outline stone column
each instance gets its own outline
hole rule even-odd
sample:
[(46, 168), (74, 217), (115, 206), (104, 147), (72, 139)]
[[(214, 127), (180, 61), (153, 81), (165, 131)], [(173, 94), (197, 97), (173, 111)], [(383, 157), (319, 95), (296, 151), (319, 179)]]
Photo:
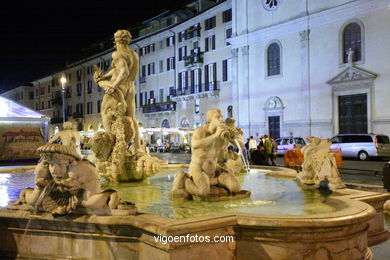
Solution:
[(251, 133), (250, 124), (250, 102), (249, 79), (249, 45), (239, 48), (238, 61), (238, 68), (237, 73), (238, 71), (237, 80), (237, 96), (233, 97), (233, 98), (237, 99), (237, 102), (240, 102), (240, 106), (237, 109), (239, 121), (238, 123), (239, 127), (243, 128), (245, 136), (249, 136), (254, 133)]
[(302, 98), (302, 109), (303, 109), (302, 113), (304, 118), (303, 119), (305, 122), (305, 128), (304, 132), (305, 132), (304, 136), (311, 136), (312, 132), (311, 105), (310, 95), (311, 97), (310, 88), (310, 39), (309, 37), (310, 33), (310, 29), (299, 32), (301, 39), (301, 47), (300, 51), (301, 59), (301, 76)]
[(238, 83), (238, 56), (238, 50), (236, 47), (235, 49), (231, 49), (232, 59), (232, 89), (231, 93), (233, 110), (233, 116), (236, 120), (239, 125), (240, 122), (240, 114), (239, 116), (240, 103), (236, 97), (238, 97), (239, 90)]

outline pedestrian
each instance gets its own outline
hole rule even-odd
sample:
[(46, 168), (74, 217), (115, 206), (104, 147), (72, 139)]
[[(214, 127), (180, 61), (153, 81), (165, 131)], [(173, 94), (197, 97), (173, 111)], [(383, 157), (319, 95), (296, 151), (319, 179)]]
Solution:
[(250, 158), (249, 151), (249, 144), (250, 138), (247, 138), (247, 140), (245, 144), (244, 145), (245, 150), (244, 150), (246, 158), (250, 159), (248, 158)]
[(159, 137), (156, 142), (157, 144), (157, 146), (162, 146), (162, 141)]
[(270, 137), (270, 139), (272, 143), (272, 153), (271, 160), (272, 166), (276, 166), (275, 160), (277, 157), (278, 144), (276, 142), (274, 138)]
[(270, 165), (270, 160), (272, 163), (273, 151), (273, 146), (271, 141), (268, 135), (264, 135), (264, 143), (265, 157), (265, 161), (266, 165)]
[(254, 140), (253, 136), (250, 136), (249, 144), (249, 148), (250, 156), (257, 148), (257, 143), (255, 139)]

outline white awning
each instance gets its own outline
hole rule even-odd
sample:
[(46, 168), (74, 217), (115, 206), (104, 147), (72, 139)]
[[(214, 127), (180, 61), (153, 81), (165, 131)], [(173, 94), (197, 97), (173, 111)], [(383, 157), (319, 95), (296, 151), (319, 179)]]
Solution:
[(26, 107), (13, 101), (0, 96), (0, 121), (16, 121), (18, 122), (23, 121), (21, 122), (27, 121), (34, 122), (41, 121), (45, 122), (50, 120), (50, 118), (36, 111)]

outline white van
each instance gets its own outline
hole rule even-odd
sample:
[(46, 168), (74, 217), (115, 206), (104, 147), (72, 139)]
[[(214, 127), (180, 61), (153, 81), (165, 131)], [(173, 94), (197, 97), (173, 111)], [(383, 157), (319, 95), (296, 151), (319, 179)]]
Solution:
[(332, 144), (330, 149), (341, 149), (342, 155), (344, 157), (356, 157), (363, 161), (368, 159), (370, 157), (390, 157), (390, 144), (389, 137), (385, 135), (369, 134), (341, 134), (334, 136), (331, 140)]
[(301, 137), (283, 137), (275, 139), (275, 141), (277, 144), (277, 153), (278, 155), (282, 155), (288, 150), (293, 150), (297, 147), (301, 148), (306, 145), (306, 144), (303, 138)]

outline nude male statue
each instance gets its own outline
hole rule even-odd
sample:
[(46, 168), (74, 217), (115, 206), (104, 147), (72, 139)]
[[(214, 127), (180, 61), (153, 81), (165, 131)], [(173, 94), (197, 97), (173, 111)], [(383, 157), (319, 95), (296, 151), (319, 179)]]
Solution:
[(134, 129), (134, 143), (137, 151), (140, 147), (140, 139), (138, 127), (135, 117), (135, 87), (134, 83), (138, 74), (139, 68), (139, 58), (136, 52), (130, 49), (128, 46), (131, 42), (132, 36), (128, 30), (118, 30), (114, 35), (114, 46), (117, 50), (112, 53), (112, 69), (107, 73), (103, 75), (101, 71), (97, 70), (94, 74), (94, 79), (96, 83), (106, 91), (102, 103), (102, 119), (105, 130), (109, 132), (111, 131), (111, 126), (115, 118), (114, 114), (117, 113), (124, 117), (130, 117), (132, 122), (131, 122)]
[(73, 123), (68, 121), (63, 123), (63, 130), (54, 135), (48, 142), (49, 143), (59, 143), (59, 142), (63, 145), (69, 146), (73, 147), (80, 156), (81, 156), (80, 145), (80, 141), (81, 137), (79, 132), (73, 129)]
[(195, 129), (192, 139), (192, 153), (191, 162), (189, 168), (189, 175), (193, 178), (187, 178), (185, 181), (185, 189), (192, 195), (204, 197), (210, 194), (211, 186), (217, 185), (227, 188), (231, 192), (235, 193), (240, 191), (240, 185), (234, 175), (218, 164), (218, 159), (220, 158), (221, 150), (224, 149), (229, 141), (231, 133), (229, 131), (228, 127), (223, 120), (221, 112), (219, 109), (208, 110), (207, 117), (207, 124)]

